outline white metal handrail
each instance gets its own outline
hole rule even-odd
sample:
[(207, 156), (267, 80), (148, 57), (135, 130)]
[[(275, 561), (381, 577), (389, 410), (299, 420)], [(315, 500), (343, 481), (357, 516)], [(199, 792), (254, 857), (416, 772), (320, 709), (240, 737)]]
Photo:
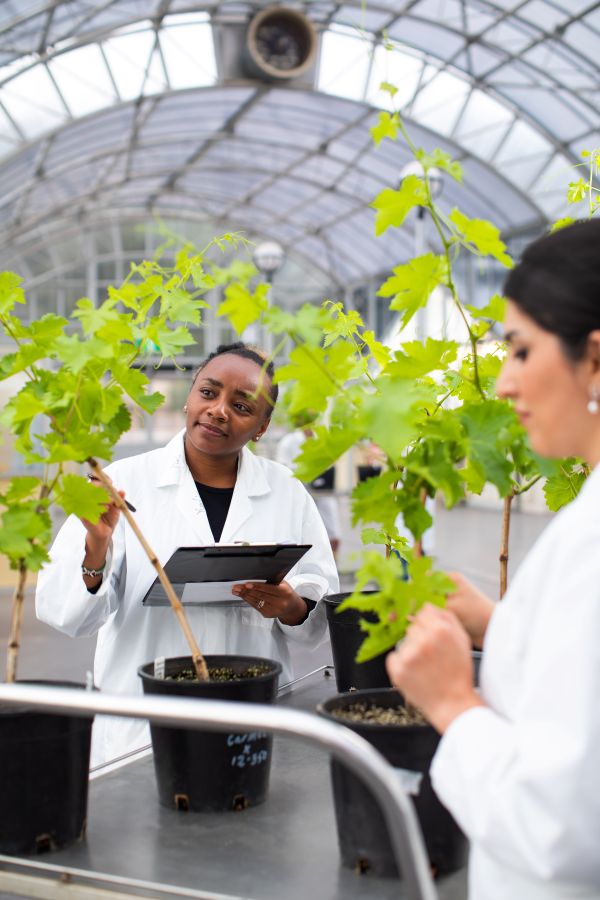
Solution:
[(357, 775), (370, 789), (383, 811), (395, 857), (411, 900), (437, 900), (438, 896), (431, 875), (421, 832), (413, 806), (390, 765), (366, 740), (349, 729), (311, 713), (271, 705), (174, 697), (117, 695), (69, 688), (26, 684), (0, 684), (0, 703), (57, 713), (76, 713), (90, 717), (101, 714), (148, 719), (153, 722), (193, 729), (202, 726), (212, 730), (228, 730), (232, 727), (243, 731), (262, 730), (303, 739), (328, 751)]

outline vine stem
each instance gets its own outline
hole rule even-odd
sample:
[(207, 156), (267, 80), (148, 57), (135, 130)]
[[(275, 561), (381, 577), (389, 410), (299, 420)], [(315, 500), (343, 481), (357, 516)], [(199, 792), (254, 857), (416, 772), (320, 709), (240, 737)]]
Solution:
[(507, 589), (508, 571), (509, 547), (510, 516), (512, 501), (515, 495), (514, 491), (510, 491), (512, 492), (504, 498), (503, 507), (502, 532), (500, 558), (500, 600), (504, 595)]
[(13, 684), (16, 680), (18, 659), (20, 647), (20, 637), (22, 625), (27, 570), (25, 560), (21, 559), (19, 562), (17, 584), (13, 594), (10, 633), (8, 646), (6, 670), (6, 681)]
[(104, 473), (96, 460), (90, 457), (86, 460), (97, 478), (107, 490), (116, 506), (120, 509), (144, 550), (155, 570), (181, 626), (191, 651), (193, 664), (199, 681), (209, 681), (208, 669), (204, 658), (196, 642), (185, 613), (184, 609), (156, 555), (146, 540), (122, 498), (109, 479)]

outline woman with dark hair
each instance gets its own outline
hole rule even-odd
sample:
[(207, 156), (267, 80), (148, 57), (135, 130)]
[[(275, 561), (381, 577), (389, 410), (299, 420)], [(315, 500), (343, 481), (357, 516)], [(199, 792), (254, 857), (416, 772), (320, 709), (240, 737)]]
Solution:
[[(504, 289), (509, 300), (505, 324), (508, 355), (496, 385), (499, 396), (511, 399), (535, 451), (548, 457), (580, 456), (593, 469), (578, 497), (555, 516), (518, 571), (501, 603), (494, 604), (456, 573), (457, 588), (443, 611), (429, 606), (417, 614), (400, 646), (387, 659), (391, 682), (443, 733), (431, 770), (434, 787), (472, 842), (469, 896), (475, 900), (529, 900), (600, 897), (600, 788), (597, 783), (600, 725), (600, 220), (591, 220), (541, 238), (527, 248), (520, 263), (509, 275)], [(470, 652), (472, 644), (484, 647), (480, 693), (474, 690)]]
[[(273, 368), (259, 352), (241, 343), (221, 346), (204, 361), (196, 373), (185, 406), (185, 427), (165, 447), (112, 463), (105, 471), (136, 507), (136, 520), (163, 566), (178, 547), (241, 542), (301, 543), (313, 545), (279, 585), (249, 583), (234, 587), (231, 601), (187, 608), (188, 619), (203, 652), (254, 655), (277, 659), (283, 664), (283, 680), (291, 679), (289, 641), (297, 641), (314, 646), (325, 636), (326, 624), (319, 600), (326, 593), (338, 591), (338, 579), (327, 535), (312, 498), (286, 467), (254, 455), (245, 445), (262, 437), (268, 427), (277, 396)], [(142, 600), (155, 579), (155, 572), (134, 535), (111, 502), (97, 524), (71, 516), (59, 532), (50, 553), (51, 561), (40, 571), (36, 595), (37, 617), (71, 636), (98, 635), (94, 669), (95, 683), (104, 690), (129, 693), (142, 692), (137, 667), (160, 656), (179, 657), (190, 653), (175, 616), (169, 608), (142, 606)], [(147, 724), (135, 720), (101, 719), (94, 727), (92, 766), (149, 744)]]

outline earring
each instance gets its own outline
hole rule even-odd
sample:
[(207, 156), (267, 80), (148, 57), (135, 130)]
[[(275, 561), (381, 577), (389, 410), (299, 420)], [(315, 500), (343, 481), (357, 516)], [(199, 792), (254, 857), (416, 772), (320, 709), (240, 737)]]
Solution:
[(185, 412), (187, 412), (188, 408), (187, 405), (188, 404), (184, 405), (183, 410)]
[(259, 441), (261, 437), (260, 433), (259, 435), (255, 436), (254, 439), (255, 442)]
[(594, 384), (591, 384), (589, 392), (589, 400), (587, 405), (587, 409), (589, 413), (593, 415), (597, 415), (600, 409), (599, 399), (600, 395), (598, 387)]

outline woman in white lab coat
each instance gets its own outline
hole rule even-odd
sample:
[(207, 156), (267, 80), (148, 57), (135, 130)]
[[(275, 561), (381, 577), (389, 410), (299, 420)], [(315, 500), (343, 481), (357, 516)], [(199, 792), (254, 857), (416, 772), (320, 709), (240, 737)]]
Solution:
[[(279, 660), (283, 666), (283, 682), (292, 677), (288, 641), (298, 641), (314, 647), (326, 634), (325, 618), (318, 600), (325, 594), (339, 590), (336, 569), (324, 526), (309, 494), (284, 466), (253, 455), (245, 445), (251, 440), (259, 440), (267, 429), (277, 393), (271, 364), (263, 374), (261, 354), (240, 343), (218, 348), (198, 370), (187, 400), (185, 427), (165, 447), (111, 464), (105, 471), (136, 509), (136, 520), (163, 566), (178, 547), (242, 541), (313, 544), (280, 585), (255, 584), (233, 589), (232, 604), (187, 608), (190, 624), (203, 653), (258, 655)], [(95, 683), (106, 692), (141, 693), (137, 667), (160, 656), (174, 657), (190, 653), (171, 608), (142, 606), (142, 600), (156, 576), (135, 535), (112, 503), (95, 526), (71, 515), (59, 532), (50, 553), (51, 560), (39, 574), (35, 608), (40, 619), (71, 636), (98, 635), (94, 667)], [(92, 766), (110, 760), (150, 743), (147, 724), (134, 720), (103, 717), (94, 726)]]
[[(457, 590), (444, 610), (427, 607), (415, 617), (404, 642), (387, 658), (391, 682), (422, 710), (443, 735), (431, 769), (434, 787), (471, 840), (470, 900), (549, 900), (553, 898), (599, 898), (600, 890), (600, 548), (600, 219), (571, 226), (538, 240), (527, 248), (520, 264), (509, 274), (505, 289), (509, 301), (505, 324), (508, 356), (496, 386), (499, 396), (510, 398), (536, 452), (548, 457), (580, 456), (592, 470), (578, 497), (555, 516), (516, 574), (502, 602), (495, 605), (457, 574)], [(470, 654), (471, 642), (484, 648), (480, 694), (473, 690)]]

